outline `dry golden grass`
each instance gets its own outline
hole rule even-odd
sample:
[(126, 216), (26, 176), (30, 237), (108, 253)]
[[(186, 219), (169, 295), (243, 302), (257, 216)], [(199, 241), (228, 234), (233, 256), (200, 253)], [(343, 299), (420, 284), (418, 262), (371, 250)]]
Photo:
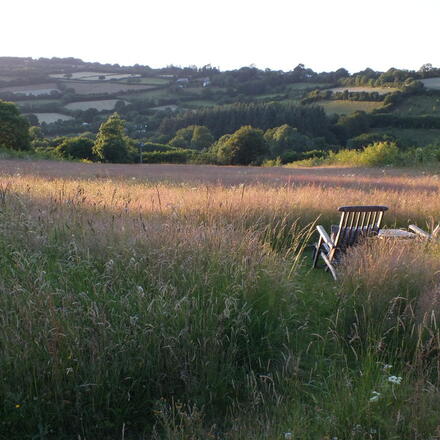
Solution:
[[(153, 165), (109, 165), (13, 160), (0, 162), (0, 299), (1, 369), (5, 414), (2, 428), (9, 439), (30, 438), (49, 428), (56, 438), (118, 438), (121, 432), (129, 438), (156, 438), (208, 438), (216, 425), (215, 439), (280, 438), (292, 430), (294, 438), (353, 438), (353, 427), (363, 427), (366, 439), (373, 428), (381, 438), (431, 438), (438, 426), (438, 367), (430, 362), (440, 340), (436, 326), (419, 325), (437, 304), (435, 273), (440, 269), (436, 247), (422, 243), (379, 242), (353, 250), (351, 263), (341, 275), (342, 283), (336, 286), (327, 273), (298, 268), (305, 236), (298, 233), (297, 223), (304, 225), (317, 219), (325, 225), (338, 219), (337, 205), (382, 203), (391, 207), (385, 218), (387, 225), (417, 223), (421, 226), (431, 217), (438, 220), (440, 209), (438, 176), (423, 173), (376, 169), (302, 169)], [(389, 385), (382, 364), (394, 364), (391, 374), (403, 376), (402, 386)], [(193, 414), (182, 414), (197, 403), (203, 410), (199, 421)], [(383, 404), (371, 403), (371, 391), (383, 393)], [(408, 399), (417, 387), (421, 388), (416, 400)]]
[(201, 221), (229, 223), (239, 222), (256, 222), (260, 219), (287, 217), (291, 219), (300, 218), (302, 223), (308, 223), (321, 216), (323, 223), (333, 222), (338, 219), (337, 207), (342, 205), (383, 204), (390, 208), (385, 217), (385, 223), (389, 226), (396, 225), (405, 226), (410, 222), (416, 222), (422, 227), (440, 220), (440, 181), (437, 175), (381, 169), (364, 170), (339, 168), (301, 169), (195, 166), (169, 165), (106, 165), (50, 162), (2, 161), (1, 183), (18, 194), (25, 194), (35, 199), (52, 200), (63, 197), (85, 208), (101, 209), (116, 212), (120, 210), (138, 214), (197, 219)]

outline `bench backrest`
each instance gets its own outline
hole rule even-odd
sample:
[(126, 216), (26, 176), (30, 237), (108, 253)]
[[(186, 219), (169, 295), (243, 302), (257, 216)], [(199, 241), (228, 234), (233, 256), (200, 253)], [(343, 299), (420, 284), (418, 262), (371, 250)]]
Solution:
[(346, 206), (338, 208), (338, 209), (342, 214), (336, 235), (334, 239), (335, 246), (340, 249), (344, 249), (358, 242), (361, 237), (376, 236), (380, 228), (384, 213), (389, 208), (385, 206)]

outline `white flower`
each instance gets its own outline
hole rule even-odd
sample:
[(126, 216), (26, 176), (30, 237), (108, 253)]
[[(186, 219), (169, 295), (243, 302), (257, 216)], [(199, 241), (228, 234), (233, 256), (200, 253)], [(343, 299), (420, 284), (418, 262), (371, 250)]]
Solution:
[(292, 438), (292, 434), (291, 432), (288, 432), (284, 433), (284, 438), (287, 440), (291, 440)]
[(402, 377), (394, 376), (389, 376), (388, 378), (388, 382), (392, 383), (393, 384), (400, 385), (402, 380)]
[(392, 367), (393, 366), (389, 364), (385, 364), (383, 367), (383, 370), (386, 371), (390, 370)]
[(371, 402), (375, 402), (379, 400), (381, 395), (380, 393), (376, 391), (372, 391), (373, 396), (368, 400)]
[(137, 286), (136, 288), (138, 293), (141, 295), (144, 294), (144, 290), (142, 286)]

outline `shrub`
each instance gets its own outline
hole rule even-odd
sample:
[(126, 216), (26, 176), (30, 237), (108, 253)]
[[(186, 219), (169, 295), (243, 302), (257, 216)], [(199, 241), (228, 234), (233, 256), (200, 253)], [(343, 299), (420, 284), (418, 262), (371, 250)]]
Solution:
[(186, 163), (192, 160), (197, 154), (196, 150), (184, 149), (173, 149), (162, 151), (145, 152), (142, 156), (144, 163)]

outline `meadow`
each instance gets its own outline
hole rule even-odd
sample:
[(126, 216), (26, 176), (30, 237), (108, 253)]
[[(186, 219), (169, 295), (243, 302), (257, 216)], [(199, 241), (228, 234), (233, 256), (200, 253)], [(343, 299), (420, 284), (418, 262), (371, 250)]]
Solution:
[(416, 95), (414, 96), (410, 96), (398, 104), (393, 109), (393, 113), (402, 116), (438, 116), (440, 113), (440, 98), (435, 96), (423, 95)]
[(65, 108), (69, 110), (80, 110), (84, 111), (91, 108), (95, 108), (99, 111), (106, 110), (113, 110), (115, 106), (118, 101), (117, 99), (109, 99), (105, 100), (85, 101), (72, 102), (65, 105)]
[(75, 90), (75, 93), (82, 95), (95, 94), (101, 94), (106, 93), (110, 94), (123, 92), (130, 91), (136, 91), (147, 90), (152, 88), (155, 86), (148, 85), (144, 85), (128, 84), (112, 82), (105, 82), (93, 81), (87, 82), (83, 80), (79, 80), (77, 81), (63, 81), (63, 84), (68, 88)]
[(59, 113), (45, 112), (38, 112), (33, 114), (38, 118), (39, 123), (43, 123), (44, 122), (49, 124), (55, 122), (59, 120), (64, 120), (62, 121), (74, 119), (70, 116)]
[(10, 92), (16, 94), (37, 96), (42, 95), (49, 95), (53, 91), (59, 91), (55, 83), (45, 83), (43, 84), (38, 84), (26, 86), (16, 86), (4, 87), (0, 89), (0, 92)]
[[(103, 72), (72, 72), (69, 77), (70, 79), (79, 80), (97, 81), (100, 80), (116, 80), (132, 78), (136, 78), (140, 76), (135, 74), (123, 74)], [(49, 74), (49, 77), (59, 79), (66, 79), (65, 74)]]
[(421, 81), (427, 89), (438, 90), (440, 90), (440, 78), (429, 78), (427, 79), (422, 79)]
[(281, 439), (436, 439), (440, 433), (438, 410), (440, 399), (438, 310), (440, 253), (437, 243), (368, 241), (354, 250), (340, 267), (340, 282), (334, 283), (327, 272), (310, 269), (309, 245), (315, 222), (328, 226), (338, 220), (337, 205), (381, 203), (391, 207), (385, 218), (385, 225), (406, 227), (409, 221), (429, 228), (440, 216), (440, 175), (419, 170), (338, 168), (303, 169), (160, 165), (118, 165), (9, 160), (0, 160), (0, 351), (1, 439)]
[(331, 91), (336, 93), (337, 92), (343, 92), (346, 90), (349, 92), (355, 92), (359, 93), (364, 92), (370, 93), (375, 92), (381, 95), (390, 93), (395, 92), (399, 89), (391, 87), (375, 87), (355, 86), (349, 86), (345, 87), (339, 87), (328, 89)]
[(327, 114), (349, 114), (356, 111), (361, 111), (370, 112), (375, 109), (380, 108), (383, 104), (382, 102), (366, 101), (335, 100), (324, 100), (316, 102), (316, 104), (322, 106)]

